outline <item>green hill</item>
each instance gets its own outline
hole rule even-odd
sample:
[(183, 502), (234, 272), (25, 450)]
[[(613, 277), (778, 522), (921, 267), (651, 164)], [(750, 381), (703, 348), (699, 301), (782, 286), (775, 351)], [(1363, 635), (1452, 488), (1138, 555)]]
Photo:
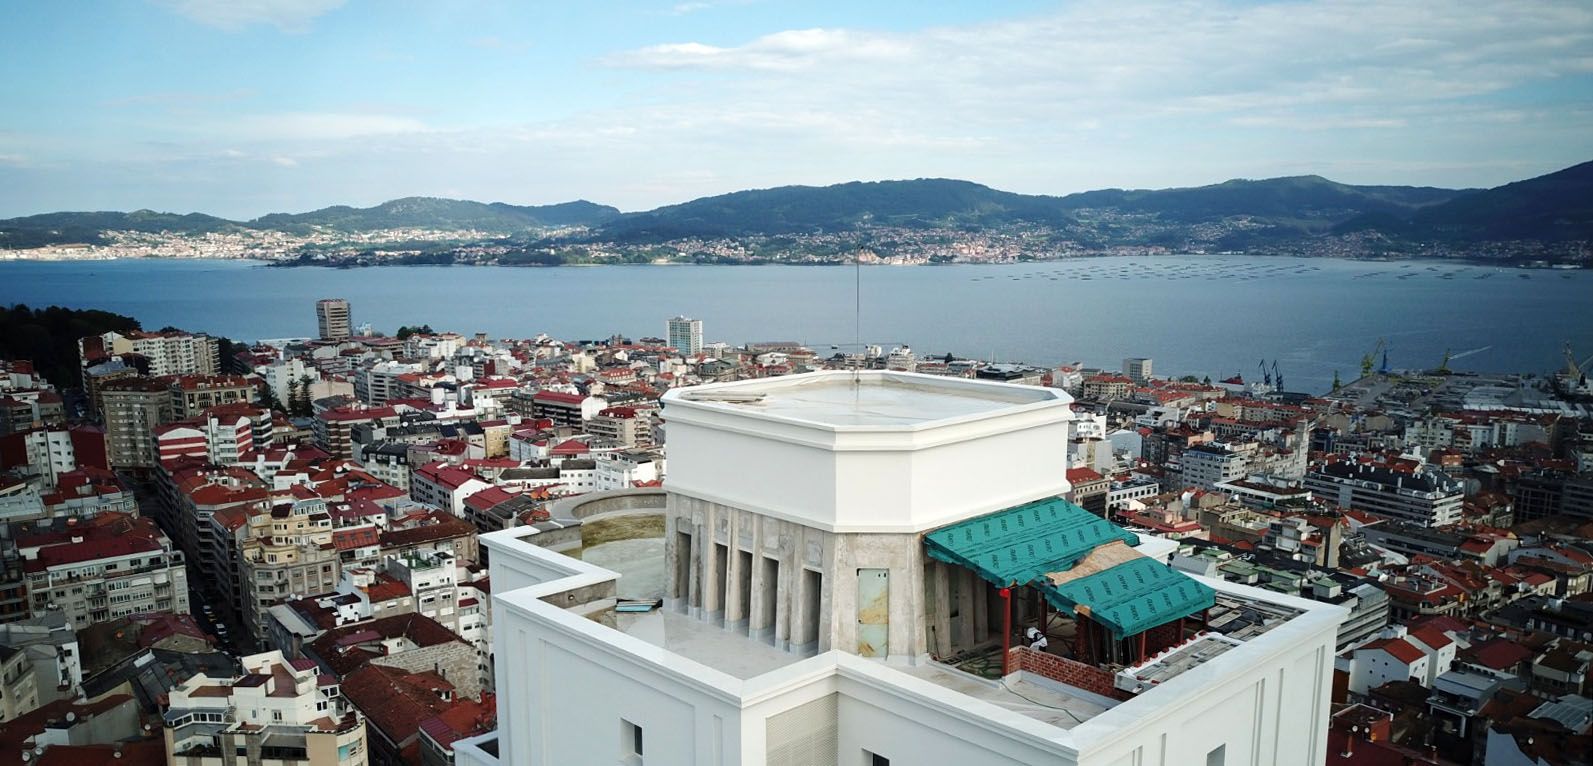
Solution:
[(1128, 212), (1157, 214), (1169, 220), (1196, 222), (1234, 216), (1245, 216), (1319, 222), (1346, 220), (1357, 215), (1375, 213), (1401, 214), (1449, 200), (1463, 192), (1427, 187), (1368, 186), (1345, 185), (1315, 175), (1257, 180), (1238, 179), (1201, 187), (1127, 191), (1114, 189), (1068, 195), (1060, 200), (1066, 209), (1110, 208)]
[(789, 234), (849, 230), (865, 224), (915, 226), (978, 226), (1025, 221), (1063, 226), (1072, 220), (1053, 197), (1024, 195), (1000, 191), (971, 182), (945, 179), (923, 179), (906, 181), (854, 182), (823, 187), (793, 186), (735, 192), (619, 217), (596, 228), (592, 238), (625, 241), (658, 241), (682, 237), (717, 237), (756, 234)]
[(270, 214), (250, 221), (248, 225), (257, 228), (292, 231), (318, 226), (349, 232), (399, 228), (470, 229), (504, 233), (516, 233), (543, 227), (579, 226), (597, 223), (619, 214), (618, 209), (583, 201), (544, 206), (524, 206), (424, 197), (409, 197), (393, 200), (368, 208), (336, 206), (299, 214)]
[(963, 180), (933, 179), (845, 183), (822, 187), (792, 186), (734, 192), (630, 214), (585, 200), (539, 207), (422, 197), (397, 199), (367, 208), (336, 206), (304, 213), (267, 215), (244, 223), (204, 215), (136, 212), (52, 213), (0, 221), (0, 249), (63, 243), (103, 243), (105, 230), (193, 233), (249, 228), (302, 232), (321, 228), (349, 232), (404, 228), (483, 231), (495, 236), (535, 235), (550, 228), (583, 227), (579, 240), (641, 245), (677, 239), (833, 233), (877, 226), (979, 230), (1015, 224), (1036, 225), (1090, 246), (1161, 245), (1176, 248), (1191, 243), (1224, 249), (1291, 245), (1329, 234), (1374, 233), (1393, 243), (1444, 242), (1462, 244), (1502, 240), (1577, 241), (1593, 239), (1593, 162), (1489, 190), (1453, 190), (1425, 187), (1347, 185), (1316, 176), (1230, 181), (1206, 186), (1155, 190), (1104, 189), (1056, 197), (1006, 192)]
[(1520, 240), (1572, 241), (1593, 239), (1593, 162), (1587, 162), (1550, 174), (1460, 196), (1441, 205), (1419, 211), (1411, 218), (1412, 234), (1447, 240)]
[(239, 224), (220, 218), (198, 213), (183, 214), (164, 213), (147, 210), (129, 212), (57, 212), (0, 220), (0, 248), (15, 249), (67, 243), (104, 244), (103, 231), (116, 231), (204, 233), (237, 229)]

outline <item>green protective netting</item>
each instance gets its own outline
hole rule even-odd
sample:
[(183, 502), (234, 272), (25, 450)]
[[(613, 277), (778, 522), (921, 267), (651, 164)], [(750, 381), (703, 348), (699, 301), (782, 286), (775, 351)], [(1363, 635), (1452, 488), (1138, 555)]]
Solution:
[(1037, 584), (1048, 602), (1060, 610), (1073, 614), (1085, 611), (1090, 619), (1109, 628), (1116, 639), (1135, 635), (1157, 626), (1199, 613), (1214, 604), (1214, 590), (1191, 577), (1160, 562), (1141, 556), (1102, 571), (1067, 581), (1061, 585), (1052, 585), (1049, 579), (1043, 579)]
[(1214, 602), (1214, 592), (1207, 586), (1159, 562), (1134, 554), (1097, 572), (1072, 577), (1067, 573), (1100, 547), (1119, 542), (1127, 546), (1139, 545), (1139, 537), (1065, 500), (1052, 498), (1010, 508), (934, 530), (926, 535), (927, 552), (934, 559), (971, 569), (987, 581), (1002, 587), (1028, 585), (1037, 588), (1052, 606), (1070, 615), (1084, 613), (1120, 638), (1208, 609)]
[(1137, 536), (1063, 499), (1054, 498), (1028, 503), (934, 530), (925, 536), (929, 554), (935, 559), (973, 569), (988, 581), (1003, 586), (1028, 584), (1046, 573), (1067, 570), (1096, 548), (1114, 540), (1120, 540), (1131, 546), (1139, 543)]

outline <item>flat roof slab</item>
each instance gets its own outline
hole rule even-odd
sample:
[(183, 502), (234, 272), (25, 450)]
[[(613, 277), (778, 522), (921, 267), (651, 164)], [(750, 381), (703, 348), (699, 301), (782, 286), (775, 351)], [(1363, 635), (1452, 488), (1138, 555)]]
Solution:
[(1016, 408), (1050, 402), (1065, 404), (1070, 398), (1054, 389), (906, 373), (871, 371), (836, 371), (700, 386), (669, 393), (669, 401), (733, 413), (774, 418), (818, 426), (880, 428), (916, 426), (996, 414)]
[(657, 609), (648, 613), (616, 613), (616, 629), (704, 665), (744, 680), (806, 659), (809, 655), (787, 652), (739, 633), (666, 609)]
[(1065, 686), (1043, 680), (1031, 680), (1023, 675), (1000, 683), (942, 665), (931, 663), (895, 668), (915, 677), (956, 692), (988, 702), (1062, 729), (1070, 729), (1107, 710), (1109, 706), (1085, 692), (1070, 694)]

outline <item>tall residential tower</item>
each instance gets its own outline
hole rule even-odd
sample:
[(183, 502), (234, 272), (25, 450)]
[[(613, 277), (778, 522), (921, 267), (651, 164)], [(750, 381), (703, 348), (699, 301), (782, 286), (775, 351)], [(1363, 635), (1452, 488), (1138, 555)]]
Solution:
[(700, 353), (702, 348), (702, 321), (681, 316), (677, 316), (667, 321), (667, 339), (670, 347), (677, 349), (684, 355), (691, 356)]
[(337, 298), (321, 299), (316, 304), (319, 337), (323, 340), (342, 340), (351, 337), (351, 319), (349, 303), (346, 299)]

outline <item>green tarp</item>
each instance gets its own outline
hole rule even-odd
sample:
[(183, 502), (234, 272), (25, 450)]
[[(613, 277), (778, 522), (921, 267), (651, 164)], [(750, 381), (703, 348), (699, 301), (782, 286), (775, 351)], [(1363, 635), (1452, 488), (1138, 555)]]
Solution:
[(927, 551), (932, 558), (971, 569), (982, 578), (1001, 587), (1025, 585), (1037, 588), (1052, 606), (1070, 615), (1085, 613), (1120, 639), (1177, 619), (1198, 613), (1214, 604), (1214, 593), (1209, 587), (1164, 564), (1129, 551), (1115, 551), (1109, 567), (1085, 574), (1070, 572), (1098, 548), (1120, 542), (1129, 547), (1140, 543), (1137, 536), (1065, 500), (1054, 498), (1021, 505), (938, 529), (926, 534)]

